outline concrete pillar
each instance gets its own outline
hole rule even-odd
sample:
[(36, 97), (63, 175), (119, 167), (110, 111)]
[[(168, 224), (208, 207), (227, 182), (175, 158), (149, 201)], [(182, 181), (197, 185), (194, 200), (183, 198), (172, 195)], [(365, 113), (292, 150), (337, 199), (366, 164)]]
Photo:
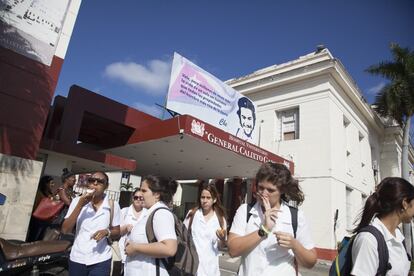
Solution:
[(42, 169), (43, 162), (39, 161), (21, 158), (3, 154), (0, 154), (0, 192), (7, 196), (5, 204), (6, 205), (0, 206), (0, 237), (6, 239), (12, 239), (25, 240), (27, 232), (38, 184)]
[(71, 172), (72, 164), (67, 158), (63, 158), (53, 154), (49, 154), (46, 160), (43, 174), (51, 176), (55, 178), (56, 183), (61, 183), (61, 177), (63, 173), (63, 169), (66, 168)]

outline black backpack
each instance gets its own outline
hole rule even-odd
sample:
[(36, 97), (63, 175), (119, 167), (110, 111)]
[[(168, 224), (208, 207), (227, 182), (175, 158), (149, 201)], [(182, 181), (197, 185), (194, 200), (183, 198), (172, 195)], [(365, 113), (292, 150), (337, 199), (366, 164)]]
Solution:
[[(297, 230), (298, 224), (298, 209), (292, 206), (288, 205), (291, 215), (291, 220), (294, 236), (295, 239), (296, 237)], [(251, 215), (250, 211), (255, 204), (256, 202), (254, 201), (247, 205), (247, 216), (246, 220), (247, 224), (249, 220), (251, 216)]]
[[(191, 234), (181, 220), (178, 219), (174, 213), (171, 214), (174, 216), (175, 226), (175, 230), (177, 238), (177, 251), (175, 256), (167, 258), (156, 258), (156, 275), (159, 276), (160, 274), (160, 259), (164, 266), (170, 275), (175, 276), (191, 276), (196, 274), (198, 268), (199, 260), (198, 256), (193, 239)], [(156, 238), (154, 234), (153, 225), (153, 219), (154, 215), (158, 210), (165, 209), (169, 211), (169, 208), (161, 207), (154, 210), (149, 216), (146, 225), (146, 232), (147, 238), (149, 243), (157, 242)]]
[(329, 276), (341, 276), (350, 275), (353, 266), (352, 255), (352, 248), (356, 235), (362, 232), (369, 232), (376, 238), (378, 246), (377, 249), (378, 249), (379, 265), (376, 275), (384, 275), (392, 268), (389, 262), (389, 254), (388, 249), (383, 235), (375, 226), (369, 225), (364, 227), (356, 234), (351, 237), (344, 237), (340, 245), (338, 250), (338, 254), (332, 263), (331, 268), (330, 266)]

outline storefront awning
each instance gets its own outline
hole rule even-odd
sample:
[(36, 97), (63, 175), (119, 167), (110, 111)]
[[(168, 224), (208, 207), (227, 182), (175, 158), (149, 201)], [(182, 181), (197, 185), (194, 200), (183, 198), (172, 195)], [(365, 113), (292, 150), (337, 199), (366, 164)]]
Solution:
[(183, 115), (151, 125), (136, 131), (129, 140), (127, 145), (106, 150), (103, 152), (135, 160), (137, 165), (134, 173), (138, 175), (153, 174), (172, 177), (178, 179), (197, 179), (243, 177), (252, 178), (262, 162), (270, 161), (285, 164), (293, 172), (294, 163), (240, 139), (230, 134), (188, 115)]

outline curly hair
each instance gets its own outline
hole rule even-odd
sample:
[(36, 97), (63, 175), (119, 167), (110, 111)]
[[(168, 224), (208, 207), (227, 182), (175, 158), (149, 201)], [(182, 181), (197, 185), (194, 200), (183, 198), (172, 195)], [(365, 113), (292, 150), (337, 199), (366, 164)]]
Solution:
[(289, 170), (285, 165), (271, 162), (267, 162), (262, 164), (258, 171), (256, 175), (256, 179), (257, 183), (265, 181), (268, 181), (275, 185), (279, 190), (281, 194), (281, 199), (287, 202), (291, 201), (295, 201), (299, 206), (304, 200), (304, 195), (299, 185), (298, 180), (294, 179), (291, 174)]

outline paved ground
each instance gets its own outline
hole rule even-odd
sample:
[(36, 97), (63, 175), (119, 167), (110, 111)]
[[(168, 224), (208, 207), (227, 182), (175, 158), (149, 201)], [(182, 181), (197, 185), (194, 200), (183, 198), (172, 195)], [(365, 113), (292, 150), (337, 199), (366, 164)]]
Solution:
[[(240, 262), (240, 258), (232, 258), (225, 252), (223, 252), (221, 257), (220, 255), (220, 266), (221, 276), (233, 276), (237, 274), (238, 269)], [(315, 267), (310, 270), (306, 269), (300, 269), (301, 275), (304, 276), (322, 276), (328, 275), (330, 264), (329, 262), (322, 261), (318, 261), (318, 262), (315, 266)]]

